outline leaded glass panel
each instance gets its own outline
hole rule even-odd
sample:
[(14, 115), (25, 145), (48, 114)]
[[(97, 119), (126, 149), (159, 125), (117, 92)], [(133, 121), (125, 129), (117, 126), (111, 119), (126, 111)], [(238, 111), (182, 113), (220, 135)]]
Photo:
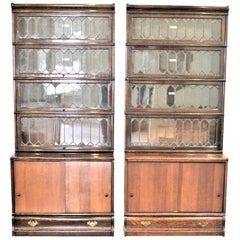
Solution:
[(19, 108), (24, 109), (32, 110), (41, 108), (50, 110), (55, 109), (61, 110), (68, 108), (72, 110), (111, 110), (112, 108), (111, 93), (112, 95), (112, 85), (110, 82), (100, 83), (87, 82), (85, 83), (56, 83), (58, 82), (50, 83), (25, 83), (21, 82), (18, 86), (19, 86), (19, 101), (20, 99)]
[(17, 21), (18, 37), (20, 40), (29, 39), (36, 39), (69, 40), (111, 40), (111, 36), (109, 34), (110, 22), (108, 16), (103, 16), (99, 17), (95, 16), (18, 16)]
[(220, 119), (212, 119), (206, 118), (202, 119), (196, 118), (147, 118), (133, 117), (128, 120), (130, 128), (130, 140), (128, 143), (128, 147), (147, 147), (176, 148), (201, 148), (210, 147), (217, 148), (219, 144), (219, 131)]
[(196, 41), (200, 42), (209, 41), (222, 41), (222, 19), (215, 18), (209, 19), (211, 18), (174, 18), (152, 17), (133, 17), (131, 22), (132, 26), (132, 40), (165, 40), (172, 41), (170, 40), (181, 41)]
[(175, 75), (192, 76), (203, 77), (220, 77), (222, 73), (221, 70), (221, 66), (222, 54), (221, 50), (168, 50), (146, 49), (133, 49), (131, 52), (131, 60), (132, 68), (130, 68), (130, 74), (137, 75), (149, 75), (168, 76)]
[(21, 48), (23, 49), (19, 49), (19, 54), (17, 55), (19, 59), (19, 74), (36, 74), (67, 75), (75, 75), (73, 74), (96, 76), (100, 75), (109, 76), (111, 75), (110, 62), (110, 50), (105, 48), (101, 49), (94, 49), (96, 48), (88, 49), (54, 49), (56, 48), (48, 49), (25, 49)]
[(76, 149), (86, 148), (103, 147), (111, 147), (111, 137), (110, 135), (111, 117), (89, 117), (23, 117), (20, 120), (21, 137), (20, 142), (21, 147), (27, 146), (49, 148), (49, 149), (61, 147), (68, 148), (68, 147)]
[(191, 84), (179, 85), (157, 84), (147, 84), (133, 83), (130, 85), (131, 107), (133, 109), (138, 109), (136, 108), (158, 110), (162, 109), (175, 110), (181, 109), (179, 110), (219, 110), (219, 85), (195, 85)]

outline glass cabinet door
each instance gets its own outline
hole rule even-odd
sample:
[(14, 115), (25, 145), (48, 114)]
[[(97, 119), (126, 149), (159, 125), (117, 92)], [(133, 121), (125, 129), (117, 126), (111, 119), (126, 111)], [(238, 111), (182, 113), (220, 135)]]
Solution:
[(170, 50), (145, 48), (140, 49), (138, 48), (129, 48), (129, 62), (128, 68), (129, 76), (133, 76), (144, 77), (148, 76), (159, 77), (177, 77), (200, 78), (223, 78), (223, 69), (222, 64), (224, 56), (223, 49), (213, 49), (205, 50), (207, 49), (181, 50), (174, 49)]
[(221, 131), (222, 119), (219, 117), (211, 118), (207, 116), (203, 118), (195, 117), (189, 117), (181, 118), (173, 117), (175, 118), (169, 117), (165, 118), (161, 117), (146, 117), (132, 116), (127, 118), (127, 126), (126, 131), (128, 132), (127, 137), (127, 147), (132, 148), (141, 148), (151, 149), (155, 148), (162, 149), (178, 149), (182, 148), (199, 149), (207, 148), (212, 149), (219, 149), (221, 142)]
[(131, 30), (128, 36), (128, 42), (140, 43), (144, 41), (155, 42), (160, 41), (161, 43), (168, 42), (168, 44), (172, 42), (176, 43), (195, 43), (202, 44), (206, 43), (211, 44), (221, 44), (225, 41), (223, 32), (222, 28), (225, 24), (225, 19), (220, 16), (215, 16), (217, 17), (210, 16), (198, 18), (193, 15), (182, 17), (163, 16), (156, 14), (151, 17), (145, 16), (143, 17), (139, 14), (134, 14), (129, 16), (128, 21), (129, 27)]
[(16, 59), (17, 63), (16, 70), (16, 76), (34, 76), (32, 77), (41, 76), (67, 76), (71, 75), (81, 77), (94, 77), (92, 78), (100, 77), (109, 78), (113, 76), (111, 64), (112, 58), (112, 54), (111, 47), (83, 47), (79, 48), (65, 47), (61, 47), (35, 48), (26, 46), (24, 47), (17, 47), (16, 52)]
[(112, 81), (104, 82), (103, 81), (99, 82), (88, 81), (82, 82), (65, 82), (57, 81), (51, 82), (43, 81), (45, 82), (31, 81), (16, 81), (17, 99), (17, 111), (35, 111), (41, 109), (48, 111), (106, 111), (111, 112), (113, 107), (112, 98)]
[(77, 14), (69, 15), (63, 14), (60, 16), (49, 12), (49, 16), (38, 14), (30, 15), (16, 14), (15, 18), (16, 24), (16, 41), (50, 41), (52, 40), (60, 42), (61, 41), (78, 41), (85, 42), (83, 41), (102, 42), (108, 42), (112, 41), (113, 36), (110, 30), (112, 26), (112, 14), (101, 14), (101, 16), (93, 13), (88, 14), (76, 15)]
[(33, 116), (23, 115), (17, 117), (18, 139), (18, 150), (54, 150), (64, 150), (68, 149), (81, 150), (87, 150), (108, 149), (112, 149), (112, 132), (111, 128), (113, 121), (111, 115), (101, 116), (84, 116), (86, 115), (78, 116), (74, 115), (68, 116), (50, 116), (46, 115)]
[(207, 111), (215, 111), (220, 112), (222, 109), (221, 95), (223, 91), (221, 83), (206, 84), (202, 85), (201, 83), (196, 84), (192, 83), (176, 84), (172, 84), (153, 82), (140, 81), (136, 82), (131, 82), (127, 84), (128, 90), (129, 101), (127, 105), (129, 111), (153, 111), (157, 112), (162, 111), (168, 112), (173, 111), (173, 112), (178, 111), (184, 112), (196, 111), (200, 112)]

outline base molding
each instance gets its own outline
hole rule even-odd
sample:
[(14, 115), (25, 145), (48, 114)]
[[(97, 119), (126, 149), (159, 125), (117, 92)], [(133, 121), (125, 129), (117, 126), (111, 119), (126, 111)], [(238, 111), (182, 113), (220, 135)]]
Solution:
[(113, 236), (114, 232), (113, 228), (114, 224), (113, 216), (111, 215), (101, 216), (103, 215), (69, 215), (14, 215), (12, 219), (13, 225), (13, 236)]
[(199, 235), (203, 236), (218, 235), (224, 236), (224, 232), (225, 220), (224, 216), (163, 216), (133, 216), (127, 215), (129, 216), (125, 216), (125, 236), (159, 236), (170, 235), (174, 236), (175, 235), (190, 236)]

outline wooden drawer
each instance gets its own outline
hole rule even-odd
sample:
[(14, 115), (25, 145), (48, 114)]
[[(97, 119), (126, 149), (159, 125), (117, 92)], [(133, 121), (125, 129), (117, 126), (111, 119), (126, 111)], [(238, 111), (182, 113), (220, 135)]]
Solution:
[(13, 217), (13, 223), (14, 227), (13, 231), (13, 235), (18, 236), (28, 235), (29, 236), (41, 236), (66, 235), (75, 235), (75, 236), (79, 235), (86, 236), (84, 235), (101, 236), (113, 236), (113, 219), (111, 215), (102, 216), (92, 215), (94, 216), (68, 215), (42, 215), (38, 216), (24, 215), (17, 215)]
[(125, 234), (128, 235), (224, 235), (224, 225), (225, 221), (222, 216), (204, 216), (198, 217), (200, 216), (187, 217), (183, 216), (179, 217), (178, 216), (164, 217), (128, 217), (128, 215), (125, 219)]

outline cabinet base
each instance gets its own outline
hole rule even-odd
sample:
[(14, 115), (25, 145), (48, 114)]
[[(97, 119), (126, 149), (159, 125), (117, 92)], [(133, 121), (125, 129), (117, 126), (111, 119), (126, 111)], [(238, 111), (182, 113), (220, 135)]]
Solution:
[(13, 236), (114, 236), (113, 227), (114, 223), (113, 216), (105, 215), (107, 216), (101, 216), (93, 215), (95, 216), (69, 215), (13, 215)]
[(172, 235), (172, 236), (176, 235), (181, 236), (179, 235), (185, 236), (190, 235), (188, 236), (201, 235), (201, 236), (208, 235), (219, 235), (224, 236), (224, 230), (225, 220), (223, 216), (190, 216), (192, 217), (184, 216), (166, 216), (162, 217), (148, 216), (141, 217), (133, 216), (125, 216), (125, 236), (157, 236)]

